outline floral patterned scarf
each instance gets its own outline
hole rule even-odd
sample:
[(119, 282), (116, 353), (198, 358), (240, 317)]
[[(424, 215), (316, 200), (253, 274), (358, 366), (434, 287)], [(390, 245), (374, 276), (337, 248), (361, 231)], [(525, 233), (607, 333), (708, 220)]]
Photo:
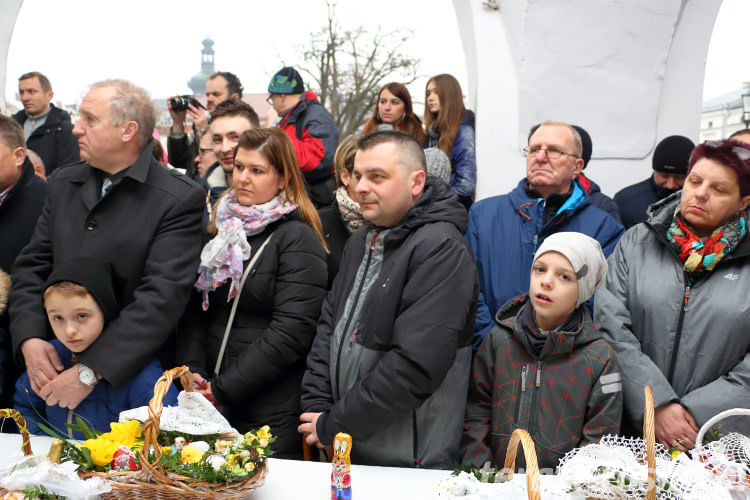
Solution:
[(674, 214), (672, 222), (666, 234), (667, 238), (673, 247), (677, 250), (682, 261), (684, 271), (692, 273), (705, 271), (712, 271), (721, 260), (738, 246), (746, 234), (747, 227), (748, 210), (744, 210), (736, 214), (725, 224), (714, 230), (711, 235), (702, 238), (695, 234), (685, 220), (678, 206)]
[(352, 233), (364, 225), (366, 221), (362, 217), (360, 205), (349, 196), (346, 186), (340, 186), (335, 193), (336, 198), (340, 213), (350, 233)]
[(251, 256), (251, 248), (246, 237), (261, 233), (266, 226), (296, 209), (297, 205), (281, 199), (286, 199), (284, 191), (267, 203), (248, 206), (241, 205), (236, 197), (235, 192), (231, 191), (219, 201), (216, 216), (217, 235), (205, 245), (201, 253), (201, 261), (195, 288), (203, 292), (202, 308), (206, 311), (208, 307), (208, 292), (213, 291), (228, 279), (230, 280), (230, 291), (228, 295), (228, 301), (235, 297), (239, 290), (239, 284), (242, 276), (244, 261)]

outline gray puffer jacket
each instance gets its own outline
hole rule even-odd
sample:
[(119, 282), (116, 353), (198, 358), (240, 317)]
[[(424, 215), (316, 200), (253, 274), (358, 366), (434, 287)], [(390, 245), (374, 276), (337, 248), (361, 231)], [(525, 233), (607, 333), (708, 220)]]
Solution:
[[(713, 271), (700, 273), (691, 285), (676, 251), (667, 241), (666, 233), (680, 199), (679, 192), (651, 206), (647, 222), (634, 226), (625, 233), (609, 260), (609, 269), (605, 283), (596, 294), (594, 320), (605, 339), (613, 345), (622, 370), (626, 413), (636, 425), (643, 420), (643, 386), (649, 383), (653, 389), (655, 406), (678, 401), (692, 414), (699, 426), (712, 416), (729, 408), (750, 407), (750, 283), (750, 238), (746, 237), (734, 251), (723, 259)], [(750, 430), (750, 419), (722, 422), (722, 430), (735, 429), (747, 434)]]

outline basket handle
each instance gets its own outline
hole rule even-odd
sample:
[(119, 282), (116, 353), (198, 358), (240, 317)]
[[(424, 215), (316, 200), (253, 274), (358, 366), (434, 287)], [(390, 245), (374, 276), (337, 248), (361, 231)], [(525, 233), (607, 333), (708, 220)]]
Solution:
[(153, 445), (154, 460), (153, 465), (156, 466), (159, 462), (162, 455), (161, 448), (158, 444), (157, 438), (159, 430), (160, 417), (163, 409), (162, 400), (170, 388), (174, 379), (178, 377), (184, 390), (188, 392), (194, 391), (192, 375), (187, 366), (183, 365), (165, 371), (155, 384), (154, 391), (154, 395), (150, 401), (148, 407), (149, 418), (143, 424), (144, 443), (143, 448), (147, 454)]
[(723, 411), (706, 421), (700, 429), (697, 435), (694, 449), (694, 453), (698, 453), (701, 451), (704, 437), (710, 428), (718, 422), (726, 418), (733, 416), (750, 416), (750, 409), (746, 408), (736, 408)]
[(25, 456), (29, 456), (33, 455), (30, 443), (30, 436), (26, 426), (25, 418), (15, 409), (0, 409), (0, 419), (11, 418), (14, 420), (22, 436), (22, 448)]
[(646, 457), (648, 469), (648, 487), (646, 496), (646, 500), (655, 500), (656, 490), (655, 432), (654, 421), (654, 403), (652, 389), (650, 385), (645, 385), (644, 390), (644, 411), (643, 434), (646, 441)]
[(518, 428), (512, 432), (509, 442), (506, 454), (503, 473), (507, 479), (512, 479), (515, 468), (515, 463), (519, 441), (523, 447), (527, 468), (526, 474), (527, 492), (529, 500), (540, 500), (540, 482), (538, 465), (534, 442), (526, 430)]

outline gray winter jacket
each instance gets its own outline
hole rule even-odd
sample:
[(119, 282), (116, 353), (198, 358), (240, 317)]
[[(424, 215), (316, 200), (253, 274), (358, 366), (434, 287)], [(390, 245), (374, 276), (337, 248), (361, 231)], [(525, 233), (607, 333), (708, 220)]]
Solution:
[[(613, 345), (622, 370), (626, 413), (637, 425), (643, 418), (643, 386), (649, 383), (653, 389), (655, 406), (677, 401), (687, 408), (700, 426), (709, 418), (725, 409), (750, 406), (750, 282), (750, 238), (746, 237), (734, 251), (723, 259), (713, 271), (700, 273), (691, 285), (676, 251), (667, 241), (666, 233), (680, 199), (679, 192), (651, 206), (647, 222), (635, 225), (625, 233), (609, 260), (609, 269), (605, 283), (596, 294), (594, 320), (605, 339)], [(750, 432), (750, 419), (722, 423), (722, 430), (733, 428), (746, 433)]]
[(324, 303), (302, 385), (302, 410), (308, 412), (323, 412), (317, 422), (317, 434), (323, 444), (331, 444), (336, 432), (347, 432), (353, 437), (351, 461), (359, 464), (450, 469), (458, 459), (471, 359), (471, 343), (479, 284), (473, 257), (462, 235), (467, 225), (467, 214), (448, 185), (428, 177), (424, 193), (398, 225), (389, 229), (366, 227), (355, 232), (347, 243), (334, 284)]

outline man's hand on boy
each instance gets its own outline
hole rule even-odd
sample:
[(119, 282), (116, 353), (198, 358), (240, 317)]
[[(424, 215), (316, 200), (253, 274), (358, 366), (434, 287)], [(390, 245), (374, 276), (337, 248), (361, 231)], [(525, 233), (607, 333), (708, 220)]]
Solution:
[(44, 399), (41, 393), (43, 387), (57, 377), (58, 373), (63, 371), (64, 367), (54, 347), (48, 342), (40, 338), (29, 338), (23, 342), (21, 349), (25, 362), (32, 390)]
[(41, 398), (45, 400), (46, 404), (50, 406), (56, 405), (63, 408), (74, 409), (93, 391), (94, 386), (88, 385), (80, 381), (77, 367), (74, 366), (61, 373), (51, 381), (44, 386), (39, 394)]
[(668, 403), (655, 409), (654, 416), (655, 437), (657, 442), (659, 442), (667, 448), (674, 448), (682, 451), (686, 451), (693, 448), (697, 434), (699, 429), (694, 419), (688, 410), (678, 403)]

